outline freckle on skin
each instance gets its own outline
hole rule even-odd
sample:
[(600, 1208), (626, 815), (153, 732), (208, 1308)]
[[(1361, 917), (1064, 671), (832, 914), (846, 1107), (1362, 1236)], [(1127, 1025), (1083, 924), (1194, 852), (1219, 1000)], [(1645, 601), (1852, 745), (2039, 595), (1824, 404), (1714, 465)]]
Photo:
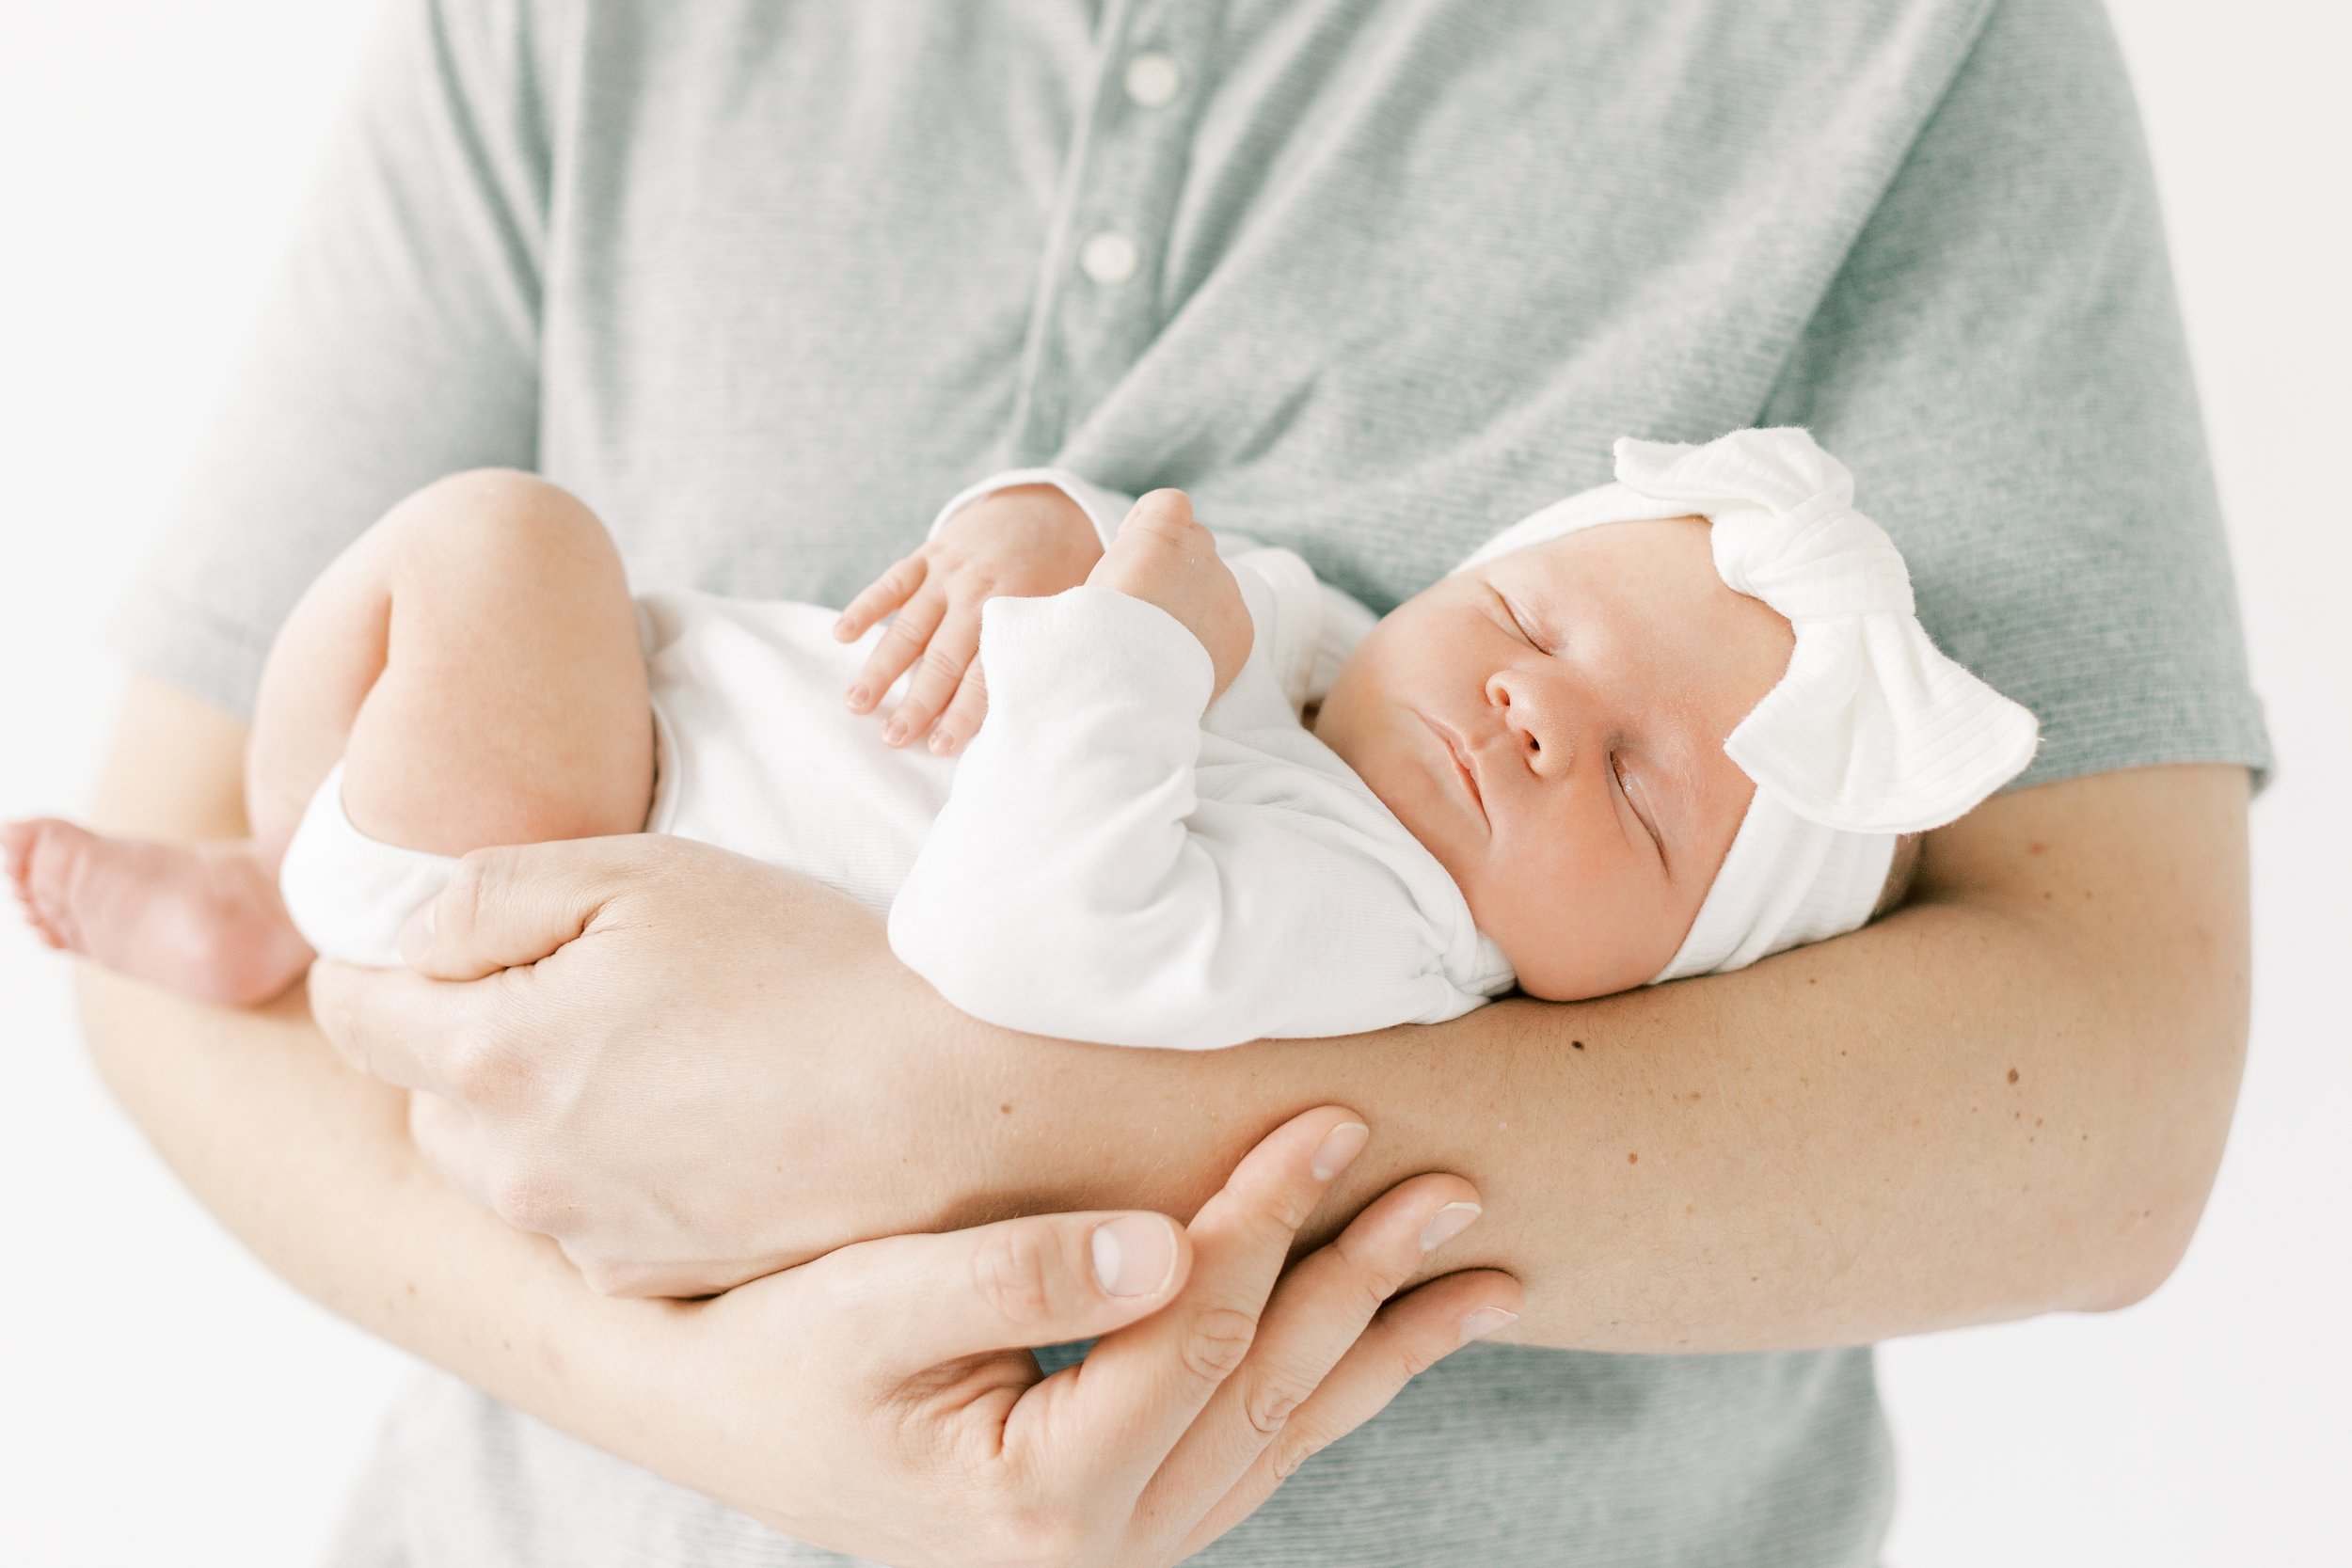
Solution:
[(1009, 1102), (1002, 1102), (999, 1107), (1000, 1114), (1006, 1115), (1009, 1115), (1014, 1107)]
[(2019, 1082), (2020, 1075), (2018, 1069), (2012, 1066), (2007, 1072), (2007, 1082), (2013, 1085)]
[(2046, 853), (2047, 847), (2046, 843), (2035, 842), (2029, 845), (2029, 851), (2031, 855), (2039, 856)]
[(1638, 1164), (1638, 1152), (1629, 1151), (1628, 1159), (1629, 1164)]
[(1585, 1050), (1585, 1043), (1581, 1040), (1572, 1040), (1572, 1048), (1578, 1051), (1581, 1051)]

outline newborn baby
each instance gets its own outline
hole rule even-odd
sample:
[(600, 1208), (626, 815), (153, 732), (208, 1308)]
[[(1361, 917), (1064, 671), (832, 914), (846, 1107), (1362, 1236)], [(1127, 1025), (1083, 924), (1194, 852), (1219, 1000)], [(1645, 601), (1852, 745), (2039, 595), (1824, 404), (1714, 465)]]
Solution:
[[(1884, 533), (1851, 507), (1851, 478), (1801, 431), (1742, 431), (1700, 448), (1619, 442), (1617, 480), (1529, 516), (1335, 657), (1371, 620), (1285, 551), (1215, 544), (1177, 491), (1126, 503), (1071, 476), (1028, 470), (975, 487), (945, 507), (930, 542), (834, 620), (815, 607), (659, 593), (632, 604), (602, 526), (560, 490), (522, 476), (460, 475), (405, 501), (334, 563), (292, 614), (265, 671), (247, 768), (253, 838), (236, 846), (182, 847), (104, 840), (55, 821), (0, 829), (19, 892), (44, 937), (113, 967), (216, 1001), (259, 1002), (298, 978), (314, 951), (378, 965), (473, 847), (650, 829), (702, 838), (804, 871), (890, 911), (893, 947), (959, 1006), (1005, 1026), (1107, 1043), (1198, 1047), (1448, 1019), (1511, 987), (1566, 1000), (1738, 965), (1867, 922), (1887, 881), (1899, 836), (1951, 821), (2023, 768), (2035, 743), (2033, 720), (1935, 651), (1912, 614), (1907, 573)], [(907, 750), (973, 657), (953, 630), (979, 611), (978, 664), (940, 724), (971, 726), (984, 673), (990, 717), (959, 763), (954, 742)], [(929, 666), (880, 744), (861, 714), (918, 653)], [(1042, 481), (1076, 504), (992, 506)]]

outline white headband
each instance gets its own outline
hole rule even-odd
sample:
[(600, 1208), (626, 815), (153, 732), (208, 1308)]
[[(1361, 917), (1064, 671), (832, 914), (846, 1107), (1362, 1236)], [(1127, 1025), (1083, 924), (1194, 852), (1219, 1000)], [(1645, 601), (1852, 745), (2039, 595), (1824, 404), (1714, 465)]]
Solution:
[(1740, 430), (1701, 446), (1619, 439), (1613, 444), (1615, 481), (1547, 506), (1502, 531), (1456, 568), (1457, 572), (1584, 528), (1609, 523), (1700, 515), (1709, 519), (1714, 565), (1727, 586), (1762, 601), (1791, 622), (1796, 642), (1786, 674), (1725, 740), (1725, 752), (1757, 785), (1751, 806), (1680, 949), (1651, 983), (1728, 969), (1864, 926), (1878, 899), (1899, 834), (1945, 826), (2024, 769), (2039, 743), (2036, 719), (1940, 652), (1917, 621), (1906, 562), (1883, 528), (1852, 507), (1853, 477), (1800, 428)]

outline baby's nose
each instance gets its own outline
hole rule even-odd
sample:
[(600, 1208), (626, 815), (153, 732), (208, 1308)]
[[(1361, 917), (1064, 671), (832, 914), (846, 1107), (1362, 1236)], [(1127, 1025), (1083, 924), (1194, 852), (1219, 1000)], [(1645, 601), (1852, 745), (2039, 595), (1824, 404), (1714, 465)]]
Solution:
[(1561, 694), (1549, 689), (1541, 678), (1523, 672), (1507, 670), (1496, 673), (1487, 682), (1486, 698), (1497, 710), (1505, 731), (1532, 770), (1550, 777), (1565, 768), (1570, 760), (1569, 739), (1560, 720)]

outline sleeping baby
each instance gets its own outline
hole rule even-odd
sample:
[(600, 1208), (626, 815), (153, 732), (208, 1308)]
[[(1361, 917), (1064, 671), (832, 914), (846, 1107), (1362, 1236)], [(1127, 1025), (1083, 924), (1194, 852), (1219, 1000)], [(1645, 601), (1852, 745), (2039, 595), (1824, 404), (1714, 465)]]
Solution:
[[(1197, 1049), (1448, 1020), (1509, 989), (1567, 1001), (1735, 967), (1865, 925), (1899, 879), (1904, 837), (1952, 821), (2026, 767), (2037, 743), (2034, 719), (1937, 651), (1915, 619), (1905, 563), (1882, 529), (1852, 507), (1851, 476), (1801, 430), (1743, 430), (1699, 447), (1619, 440), (1614, 481), (1534, 513), (1377, 623), (1291, 553), (1208, 531), (1173, 489), (1132, 501), (1056, 469), (997, 475), (944, 506), (928, 541), (838, 616), (814, 606), (660, 592), (633, 600), (602, 525), (565, 492), (522, 474), (464, 474), (420, 491), (350, 546), (296, 605), (267, 661), (247, 756), (249, 840), (191, 847), (107, 839), (55, 820), (0, 828), (15, 887), (42, 937), (113, 968), (208, 1000), (251, 1005), (284, 990), (318, 955), (385, 967), (470, 848), (639, 831), (680, 833), (806, 873), (887, 912), (893, 949), (959, 1007), (1003, 1027), (1110, 1044)], [(913, 664), (926, 692), (876, 734), (877, 696)]]

